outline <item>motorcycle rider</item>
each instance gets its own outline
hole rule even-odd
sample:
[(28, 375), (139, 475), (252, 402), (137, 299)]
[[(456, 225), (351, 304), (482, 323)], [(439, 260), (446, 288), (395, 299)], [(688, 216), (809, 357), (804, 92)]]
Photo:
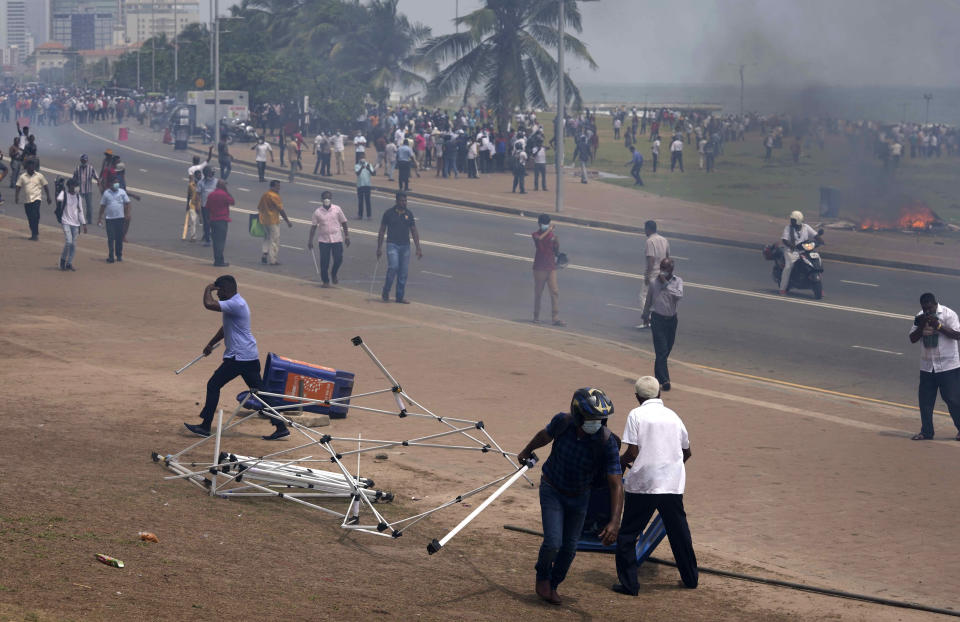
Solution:
[(789, 288), (790, 277), (794, 263), (799, 260), (800, 254), (797, 250), (802, 243), (813, 240), (819, 235), (810, 225), (804, 223), (804, 216), (798, 209), (790, 213), (790, 222), (784, 229), (781, 240), (784, 248), (784, 265), (780, 282), (779, 295), (786, 295)]

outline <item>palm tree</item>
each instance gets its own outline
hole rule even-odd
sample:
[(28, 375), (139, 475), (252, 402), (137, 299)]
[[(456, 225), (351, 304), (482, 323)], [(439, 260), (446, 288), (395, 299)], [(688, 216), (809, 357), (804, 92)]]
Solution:
[[(440, 99), (463, 89), (464, 104), (475, 89), (482, 89), (487, 103), (494, 108), (502, 128), (514, 109), (529, 107), (544, 108), (548, 106), (545, 88), (552, 89), (557, 86), (558, 72), (557, 61), (548, 50), (556, 49), (558, 44), (559, 5), (557, 0), (485, 0), (483, 7), (457, 19), (456, 23), (468, 27), (465, 32), (436, 37), (428, 41), (419, 49), (424, 59), (443, 64), (449, 62), (428, 84), (430, 99)], [(564, 33), (564, 50), (587, 62), (593, 70), (597, 67), (584, 44), (574, 36)], [(582, 31), (581, 17), (576, 0), (563, 0), (566, 26), (578, 33)], [(568, 75), (564, 75), (565, 92), (575, 108), (581, 108), (582, 102), (579, 90)]]

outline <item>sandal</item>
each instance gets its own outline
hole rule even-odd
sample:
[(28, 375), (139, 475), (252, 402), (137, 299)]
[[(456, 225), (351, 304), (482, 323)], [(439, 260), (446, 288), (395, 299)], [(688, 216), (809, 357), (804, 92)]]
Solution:
[[(926, 435), (922, 433), (918, 433), (911, 437), (911, 440), (917, 441), (922, 440), (932, 440), (934, 436), (930, 435)], [(958, 434), (958, 440), (960, 440), (960, 434)]]

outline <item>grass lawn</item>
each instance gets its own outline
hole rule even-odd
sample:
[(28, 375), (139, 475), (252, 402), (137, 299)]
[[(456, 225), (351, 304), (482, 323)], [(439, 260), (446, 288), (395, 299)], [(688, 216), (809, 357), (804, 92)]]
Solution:
[[(813, 219), (818, 215), (820, 186), (830, 186), (840, 189), (843, 195), (840, 218), (856, 220), (861, 216), (896, 217), (900, 207), (917, 200), (923, 201), (946, 221), (960, 225), (960, 158), (904, 159), (894, 178), (884, 174), (881, 160), (864, 155), (855, 158), (845, 138), (828, 135), (824, 151), (815, 146), (794, 165), (788, 148), (792, 138), (785, 138), (782, 149), (774, 149), (771, 161), (763, 160), (762, 135), (757, 131), (748, 133), (746, 142), (725, 143), (723, 155), (717, 155), (715, 172), (708, 174), (698, 168), (699, 155), (692, 143), (684, 146), (685, 173), (669, 171), (669, 137), (662, 139), (660, 165), (656, 174), (652, 172), (651, 144), (646, 136), (640, 136), (638, 146), (644, 158), (642, 177), (645, 184), (643, 190), (663, 196), (719, 205), (782, 218), (797, 208)], [(588, 168), (625, 176), (625, 179), (604, 179), (606, 183), (632, 187), (634, 181), (629, 175), (629, 153), (621, 141), (614, 141), (609, 119), (599, 120), (600, 146), (596, 160)], [(573, 163), (573, 138), (566, 139), (566, 165)]]

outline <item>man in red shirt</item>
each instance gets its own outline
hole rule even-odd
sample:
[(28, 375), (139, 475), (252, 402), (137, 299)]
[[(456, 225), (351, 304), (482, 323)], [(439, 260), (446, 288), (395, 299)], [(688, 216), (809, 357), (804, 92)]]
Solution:
[(535, 286), (534, 313), (533, 323), (540, 323), (539, 317), (542, 293), (545, 285), (549, 286), (552, 308), (552, 323), (557, 326), (566, 326), (565, 322), (559, 319), (558, 312), (559, 293), (556, 273), (557, 269), (556, 255), (559, 250), (558, 240), (554, 232), (554, 227), (548, 214), (541, 214), (538, 218), (539, 229), (532, 234), (536, 249), (533, 271)]
[(216, 189), (208, 195), (206, 207), (209, 216), (214, 258), (214, 266), (223, 267), (230, 265), (224, 259), (223, 255), (227, 236), (228, 225), (231, 220), (229, 214), (229, 207), (235, 204), (235, 199), (227, 192), (227, 181), (220, 179), (217, 183)]

